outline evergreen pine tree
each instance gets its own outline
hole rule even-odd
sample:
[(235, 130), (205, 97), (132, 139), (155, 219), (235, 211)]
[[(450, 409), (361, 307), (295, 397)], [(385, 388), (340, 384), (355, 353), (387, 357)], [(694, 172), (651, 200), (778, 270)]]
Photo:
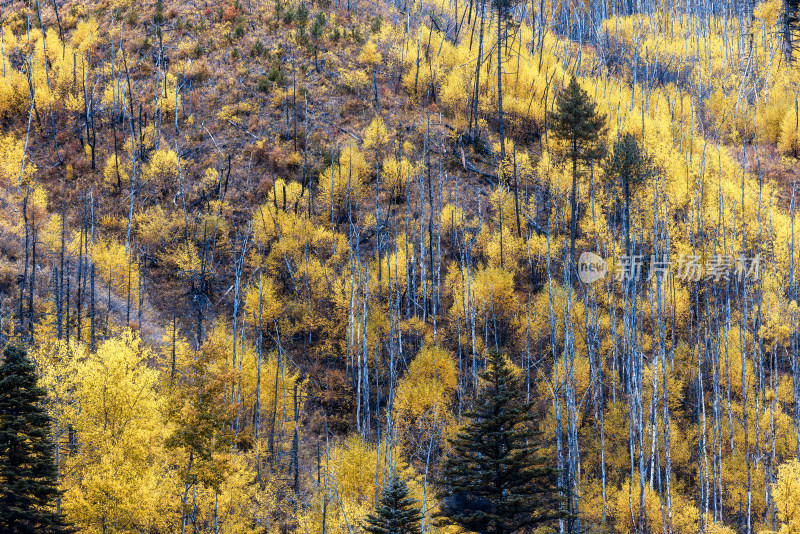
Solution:
[(59, 493), (57, 486), (57, 472), (53, 457), (54, 449), (50, 434), (50, 417), (40, 404), (46, 393), (37, 384), (34, 365), (29, 361), (23, 349), (9, 345), (4, 352), (5, 359), (0, 368), (0, 532), (7, 534), (61, 533), (66, 531), (62, 517), (52, 508)]
[(557, 474), (552, 462), (540, 455), (536, 439), (540, 432), (533, 431), (529, 403), (525, 402), (520, 381), (500, 352), (495, 350), (490, 355), (487, 369), (481, 376), (485, 382), (472, 411), (466, 415), (471, 419), (451, 443), (452, 451), (444, 463), (441, 516), (469, 531), (485, 534), (508, 534), (561, 517), (559, 510), (561, 500), (555, 482)]
[(589, 162), (604, 155), (604, 146), (602, 138), (605, 131), (606, 116), (597, 112), (596, 105), (573, 77), (567, 87), (557, 97), (557, 108), (551, 118), (551, 128), (553, 136), (558, 140), (563, 142), (564, 149), (561, 155), (572, 162), (572, 185), (571, 196), (570, 255), (571, 267), (568, 271), (571, 278), (575, 264), (575, 241), (577, 226), (577, 204), (579, 181), (579, 162)]
[(421, 514), (419, 509), (416, 505), (417, 501), (408, 495), (407, 485), (403, 479), (395, 475), (390, 480), (382, 495), (381, 502), (375, 513), (368, 514), (364, 530), (372, 534), (419, 534), (421, 530)]
[(608, 188), (617, 192), (622, 201), (625, 248), (625, 253), (628, 257), (632, 254), (630, 239), (630, 205), (633, 194), (640, 186), (655, 175), (657, 171), (652, 159), (640, 146), (632, 134), (626, 132), (614, 145), (613, 151), (605, 162), (604, 168)]

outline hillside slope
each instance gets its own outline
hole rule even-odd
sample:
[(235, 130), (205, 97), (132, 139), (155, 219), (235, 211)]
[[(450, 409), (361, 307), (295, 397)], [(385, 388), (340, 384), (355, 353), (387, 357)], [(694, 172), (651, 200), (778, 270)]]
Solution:
[[(787, 488), (800, 450), (800, 382), (795, 235), (796, 184), (799, 177), (798, 64), (788, 59), (780, 31), (782, 1), (763, 2), (751, 13), (694, 5), (601, 6), (514, 3), (498, 18), (497, 3), (261, 2), (211, 3), (102, 2), (6, 3), (2, 8), (3, 75), (0, 79), (0, 317), (3, 340), (27, 345), (50, 396), (65, 517), (80, 530), (129, 532), (358, 532), (393, 470), (401, 473), (423, 508), (422, 529), (458, 531), (437, 521), (442, 463), (482, 384), (479, 376), (493, 347), (507, 355), (523, 382), (572, 519), (547, 525), (565, 531), (777, 532), (796, 507)], [(569, 83), (575, 79), (605, 128), (571, 144), (559, 126)], [(608, 272), (595, 283), (584, 283), (577, 259), (584, 251), (598, 255)], [(626, 168), (624, 149), (642, 158)]]

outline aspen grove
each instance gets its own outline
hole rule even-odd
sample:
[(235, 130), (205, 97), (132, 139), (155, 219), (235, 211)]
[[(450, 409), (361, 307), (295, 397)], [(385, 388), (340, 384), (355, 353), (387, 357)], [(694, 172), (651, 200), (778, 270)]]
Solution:
[(497, 533), (800, 534), (800, 226), (800, 5), (797, 0), (280, 0), (4, 0), (0, 5), (0, 533), (426, 534)]

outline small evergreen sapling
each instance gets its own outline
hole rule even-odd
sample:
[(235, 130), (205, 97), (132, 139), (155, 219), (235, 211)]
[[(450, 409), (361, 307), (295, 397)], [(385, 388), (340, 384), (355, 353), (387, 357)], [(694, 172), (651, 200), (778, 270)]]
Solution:
[(364, 530), (372, 534), (419, 534), (421, 530), (421, 514), (416, 500), (409, 496), (407, 486), (403, 479), (395, 475), (390, 480), (382, 495), (381, 501), (376, 511), (367, 516)]

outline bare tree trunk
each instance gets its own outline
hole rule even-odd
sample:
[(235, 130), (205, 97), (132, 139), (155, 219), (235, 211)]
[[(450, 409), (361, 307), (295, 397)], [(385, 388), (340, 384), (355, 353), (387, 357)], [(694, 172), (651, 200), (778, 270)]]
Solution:
[(503, 15), (502, 10), (498, 9), (497, 18), (497, 77), (498, 99), (498, 134), (500, 141), (500, 146), (501, 150), (500, 157), (502, 161), (505, 157), (504, 129), (503, 126), (503, 110), (502, 93), (503, 95), (502, 76), (502, 23)]
[(31, 252), (31, 267), (30, 286), (28, 294), (29, 304), (29, 314), (28, 318), (29, 324), (29, 336), (32, 341), (34, 338), (35, 311), (34, 306), (34, 298), (37, 263), (37, 251), (36, 246), (37, 240), (36, 219), (35, 210), (31, 210)]
[(294, 423), (292, 447), (293, 480), (293, 489), (295, 498), (299, 497), (300, 490), (299, 475), (299, 443), (298, 424), (299, 426), (298, 385), (296, 381), (294, 384), (293, 398), (294, 412)]
[(174, 380), (176, 368), (176, 316), (173, 314), (172, 337), (171, 362), (170, 383), (171, 385)]
[(798, 15), (797, 10), (799, 9), (797, 1), (783, 0), (783, 7), (781, 15), (781, 24), (782, 52), (787, 63), (792, 63), (793, 59), (793, 50), (792, 35), (793, 31), (792, 22), (793, 18), (796, 24)]
[(479, 39), (478, 54), (475, 75), (475, 82), (473, 94), (473, 98), (470, 113), (470, 134), (474, 143), (477, 147), (477, 138), (479, 134), (477, 127), (478, 119), (478, 107), (480, 88), (480, 72), (483, 59), (483, 44), (484, 32), (485, 10), (485, 0), (479, 0), (481, 12), (480, 21)]
[(65, 318), (64, 324), (65, 332), (65, 339), (68, 346), (70, 338), (70, 262), (67, 258), (66, 265), (66, 270), (65, 274), (66, 282), (66, 288), (64, 297), (63, 297), (66, 303)]
[(93, 254), (94, 236), (94, 204), (93, 197), (90, 197), (91, 201), (90, 210), (91, 208), (91, 229), (90, 238), (91, 242), (90, 255), (90, 275), (91, 279), (90, 286), (90, 337), (91, 349), (93, 352), (96, 348), (95, 314), (95, 267)]
[(28, 281), (29, 247), (30, 240), (27, 211), (28, 194), (26, 194), (23, 200), (22, 212), (25, 231), (24, 269), (22, 278), (19, 283), (20, 289), (19, 308), (18, 313), (19, 325), (18, 330), (20, 335), (22, 335), (24, 328), (24, 320), (25, 316), (24, 311), (25, 289)]

